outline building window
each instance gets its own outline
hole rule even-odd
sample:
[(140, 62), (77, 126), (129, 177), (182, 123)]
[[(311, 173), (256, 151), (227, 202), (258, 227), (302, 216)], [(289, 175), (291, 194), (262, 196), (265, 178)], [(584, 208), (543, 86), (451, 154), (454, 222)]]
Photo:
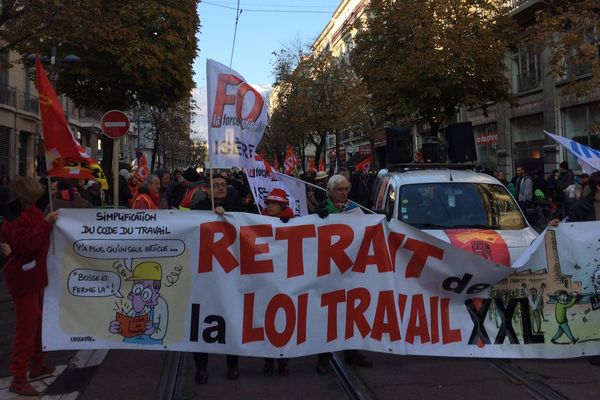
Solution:
[(512, 57), (513, 92), (518, 93), (530, 90), (535, 89), (540, 87), (542, 74), (540, 62), (540, 57), (539, 53), (533, 53), (525, 49), (519, 49)]
[(512, 143), (515, 166), (523, 166), (529, 172), (536, 170), (544, 171), (544, 162), (541, 151), (545, 143), (546, 139), (543, 129), (543, 113), (517, 118), (511, 120), (511, 129)]
[[(564, 135), (568, 138), (597, 150), (600, 150), (600, 102), (580, 105), (561, 110), (562, 124)], [(575, 159), (571, 154), (567, 152), (567, 162), (572, 169), (580, 169)]]
[(0, 52), (0, 88), (3, 89), (7, 89), (9, 85), (9, 68), (4, 67), (8, 65), (10, 61), (9, 58), (9, 52), (10, 51), (6, 50), (4, 52)]

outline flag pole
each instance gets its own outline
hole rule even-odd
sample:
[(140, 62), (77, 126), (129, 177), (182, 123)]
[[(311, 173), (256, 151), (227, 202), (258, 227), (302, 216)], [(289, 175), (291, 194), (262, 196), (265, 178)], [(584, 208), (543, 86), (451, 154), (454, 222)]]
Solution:
[(119, 177), (118, 173), (119, 163), (119, 139), (113, 139), (113, 163), (112, 167), (113, 171), (113, 196), (114, 208), (117, 209), (119, 208)]
[(48, 174), (47, 179), (48, 188), (49, 204), (50, 212), (53, 212), (53, 201), (51, 191), (51, 178)]
[[(277, 172), (276, 173), (276, 174), (288, 177), (289, 178), (300, 182), (306, 185), (308, 185), (314, 188), (318, 188), (320, 190), (326, 191), (328, 190), (317, 185), (302, 180), (295, 177)], [(347, 200), (364, 210), (372, 214), (376, 214), (375, 212), (351, 200)]]
[(213, 173), (210, 153), (210, 144), (211, 143), (207, 142), (208, 152), (207, 160), (209, 169), (209, 182), (210, 188), (211, 204), (212, 210), (214, 213), (215, 207), (214, 197), (213, 182)]

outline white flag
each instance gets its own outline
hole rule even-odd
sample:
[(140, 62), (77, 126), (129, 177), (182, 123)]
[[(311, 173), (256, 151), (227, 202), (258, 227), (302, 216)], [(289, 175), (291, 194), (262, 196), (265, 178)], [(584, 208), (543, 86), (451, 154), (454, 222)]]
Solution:
[(590, 174), (600, 170), (600, 151), (596, 150), (567, 138), (543, 131), (563, 146), (574, 156), (584, 172)]
[(268, 121), (266, 102), (260, 93), (245, 81), (243, 77), (235, 71), (213, 60), (207, 60), (208, 131), (208, 140), (211, 166), (216, 168), (243, 167), (243, 159), (252, 159), (263, 134)]

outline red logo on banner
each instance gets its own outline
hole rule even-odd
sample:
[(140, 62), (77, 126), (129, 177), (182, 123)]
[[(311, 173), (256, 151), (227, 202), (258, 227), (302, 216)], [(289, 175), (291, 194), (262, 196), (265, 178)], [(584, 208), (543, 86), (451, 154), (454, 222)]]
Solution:
[(456, 247), (480, 256), (484, 258), (505, 266), (510, 266), (510, 256), (507, 245), (502, 237), (496, 231), (490, 230), (457, 229), (453, 230), (444, 230), (450, 240), (451, 244)]

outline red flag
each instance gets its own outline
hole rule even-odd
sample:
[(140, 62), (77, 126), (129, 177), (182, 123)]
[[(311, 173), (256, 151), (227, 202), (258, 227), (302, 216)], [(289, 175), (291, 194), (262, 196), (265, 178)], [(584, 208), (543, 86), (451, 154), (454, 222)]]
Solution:
[(317, 169), (315, 165), (314, 159), (310, 159), (308, 169), (310, 173), (316, 173), (317, 171)]
[(296, 171), (296, 167), (298, 163), (298, 158), (297, 158), (293, 149), (291, 145), (286, 146), (286, 154), (284, 162), (284, 170), (285, 174), (291, 175)]
[(365, 173), (368, 173), (370, 169), (372, 161), (372, 157), (371, 155), (367, 157), (367, 158), (355, 165), (356, 170), (361, 170)]
[(319, 172), (323, 171), (324, 173), (325, 171), (325, 169), (324, 160), (325, 159), (321, 158), (319, 164)]
[(38, 92), (46, 161), (48, 176), (65, 178), (94, 179), (94, 175), (90, 170), (90, 162), (84, 158), (79, 150), (80, 147), (70, 131), (67, 121), (54, 89), (49, 80), (38, 56), (36, 60), (36, 77)]
[(278, 158), (277, 154), (275, 154), (274, 161), (274, 167), (277, 172), (281, 171), (280, 170), (279, 161), (278, 163)]
[(134, 175), (138, 180), (142, 181), (148, 176), (149, 172), (149, 170), (146, 157), (144, 153), (142, 152), (138, 152), (137, 151), (136, 156), (138, 160), (138, 164), (136, 169), (134, 173)]

